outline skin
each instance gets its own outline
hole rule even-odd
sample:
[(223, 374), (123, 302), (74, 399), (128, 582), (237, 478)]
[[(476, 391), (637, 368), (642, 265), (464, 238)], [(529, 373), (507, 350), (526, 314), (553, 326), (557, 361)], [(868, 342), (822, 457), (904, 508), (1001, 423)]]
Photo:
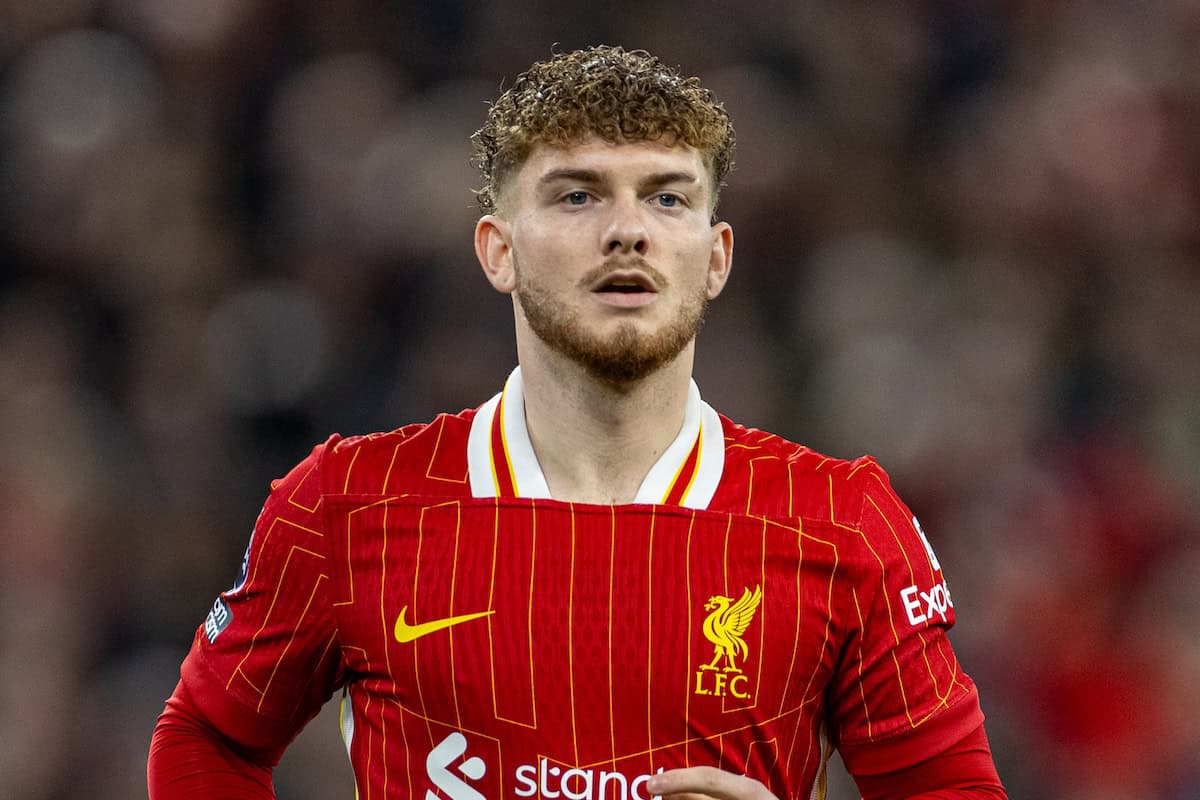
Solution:
[(647, 790), (654, 796), (660, 796), (674, 800), (776, 800), (775, 796), (759, 781), (712, 767), (704, 766), (667, 770), (650, 778), (646, 785)]

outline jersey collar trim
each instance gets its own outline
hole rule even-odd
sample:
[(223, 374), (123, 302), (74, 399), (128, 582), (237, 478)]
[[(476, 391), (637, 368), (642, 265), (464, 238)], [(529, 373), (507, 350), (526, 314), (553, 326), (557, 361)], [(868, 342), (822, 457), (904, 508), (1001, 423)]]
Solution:
[[(519, 366), (510, 374), (503, 390), (481, 406), (473, 419), (468, 440), (468, 466), (473, 497), (515, 497), (552, 499), (543, 473), (532, 446), (525, 420), (522, 373)], [(725, 451), (723, 426), (718, 414), (701, 399), (697, 385), (690, 381), (684, 421), (679, 433), (646, 475), (633, 502), (640, 504), (666, 504), (695, 509), (705, 509), (714, 495), (723, 472)]]

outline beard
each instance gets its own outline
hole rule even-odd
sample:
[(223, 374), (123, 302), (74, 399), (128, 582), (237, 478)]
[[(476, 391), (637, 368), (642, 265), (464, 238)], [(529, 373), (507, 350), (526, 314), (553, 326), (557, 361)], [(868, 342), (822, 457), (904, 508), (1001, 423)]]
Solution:
[[(605, 384), (616, 386), (632, 383), (648, 376), (675, 359), (696, 336), (703, 323), (708, 301), (703, 289), (694, 296), (686, 298), (674, 318), (660, 329), (648, 334), (640, 333), (634, 323), (622, 322), (611, 334), (603, 335), (580, 322), (578, 310), (565, 307), (549, 292), (525, 278), (519, 266), (515, 271), (516, 283), (515, 294), (532, 331), (551, 348), (583, 367), (591, 377)], [(640, 265), (642, 269), (652, 276), (661, 291), (668, 285), (665, 277), (647, 265)], [(611, 269), (601, 267), (584, 277), (581, 285), (591, 285)]]

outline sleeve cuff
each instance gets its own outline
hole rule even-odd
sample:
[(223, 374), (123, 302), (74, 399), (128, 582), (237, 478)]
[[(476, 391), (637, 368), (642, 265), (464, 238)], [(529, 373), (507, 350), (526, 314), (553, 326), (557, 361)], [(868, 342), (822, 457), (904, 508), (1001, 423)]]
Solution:
[(904, 769), (932, 758), (952, 747), (982, 725), (984, 718), (977, 696), (973, 693), (956, 704), (933, 716), (920, 725), (872, 740), (841, 742), (838, 749), (849, 772), (853, 775), (878, 775)]

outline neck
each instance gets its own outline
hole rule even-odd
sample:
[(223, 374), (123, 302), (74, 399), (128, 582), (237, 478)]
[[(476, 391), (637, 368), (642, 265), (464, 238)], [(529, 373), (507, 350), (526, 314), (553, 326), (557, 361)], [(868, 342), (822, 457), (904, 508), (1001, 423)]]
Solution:
[(607, 504), (632, 502), (646, 474), (679, 433), (684, 421), (694, 353), (690, 345), (674, 360), (651, 375), (627, 385), (613, 386), (596, 380), (575, 363), (554, 353), (521, 354), (522, 374), (525, 390), (525, 414), (531, 442), (553, 498), (566, 501)]

